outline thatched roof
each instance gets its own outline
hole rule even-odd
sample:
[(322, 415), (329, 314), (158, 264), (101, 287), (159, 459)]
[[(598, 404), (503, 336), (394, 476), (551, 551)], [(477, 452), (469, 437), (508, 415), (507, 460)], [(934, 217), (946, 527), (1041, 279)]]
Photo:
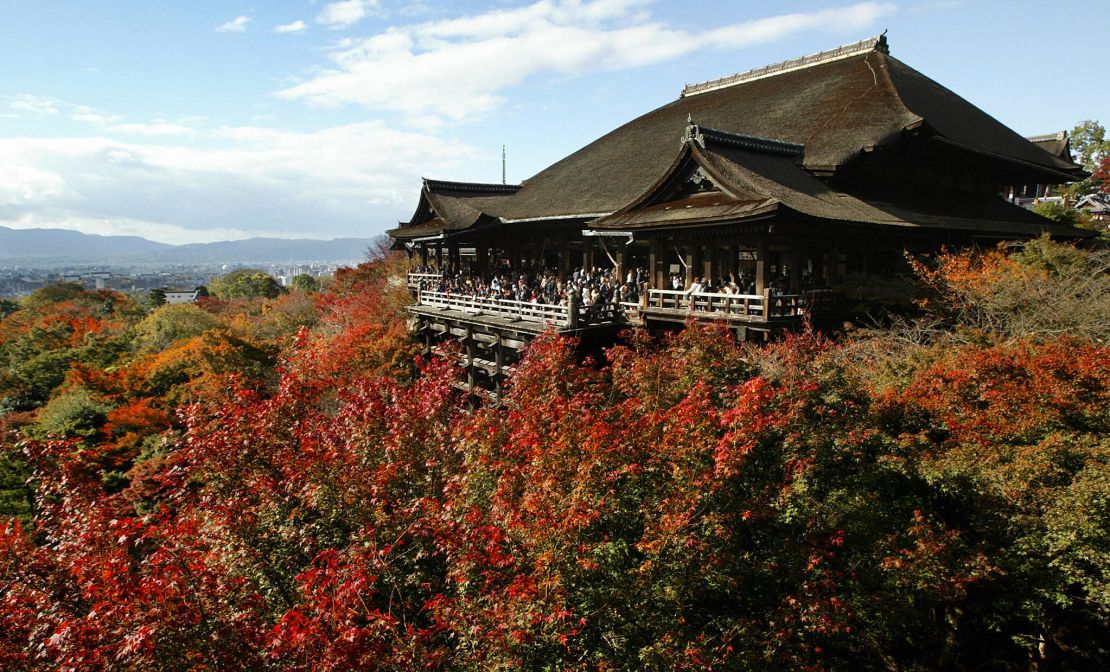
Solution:
[[(463, 185), (451, 190), (425, 181), (420, 208), (406, 227), (439, 227), (439, 232), (469, 229), (484, 217), (510, 224), (566, 218), (586, 221), (618, 212), (650, 191), (673, 166), (688, 121), (732, 135), (803, 148), (796, 160), (749, 152), (742, 157), (723, 150), (703, 160), (724, 162), (719, 169), (767, 190), (768, 196), (798, 211), (824, 218), (842, 218), (871, 223), (906, 223), (925, 213), (890, 204), (881, 205), (832, 191), (820, 178), (850, 173), (860, 156), (879, 148), (891, 149), (926, 139), (964, 163), (994, 166), (982, 172), (1028, 176), (1031, 182), (1060, 183), (1083, 175), (1070, 159), (1046, 152), (944, 87), (889, 55), (885, 36), (684, 89), (682, 97), (621, 126), (511, 189), (502, 185)], [(979, 202), (970, 210), (949, 211), (944, 218), (957, 227), (961, 219), (974, 220), (990, 208)], [(1026, 215), (1005, 209), (1001, 220), (1023, 223)], [(403, 227), (390, 234), (411, 236)], [(503, 189), (483, 192), (478, 186)], [(945, 204), (968, 207), (968, 203)]]
[(496, 217), (509, 198), (520, 189), (519, 185), (454, 182), (424, 179), (418, 206), (409, 222), (400, 223), (398, 228), (387, 231), (388, 235), (397, 238), (409, 239), (437, 235), (446, 231), (461, 230), (469, 228), (484, 217)]
[[(643, 194), (613, 214), (590, 222), (593, 228), (628, 230), (663, 227), (694, 226), (755, 218), (786, 210), (805, 216), (823, 227), (845, 222), (923, 229), (938, 228), (1034, 235), (1046, 230), (1068, 235), (1067, 229), (993, 195), (976, 195), (963, 192), (934, 192), (925, 197), (903, 198), (895, 202), (875, 200), (838, 191), (805, 169), (799, 146), (743, 136), (692, 125), (666, 174)], [(713, 186), (691, 194), (682, 193), (681, 187), (704, 176)]]

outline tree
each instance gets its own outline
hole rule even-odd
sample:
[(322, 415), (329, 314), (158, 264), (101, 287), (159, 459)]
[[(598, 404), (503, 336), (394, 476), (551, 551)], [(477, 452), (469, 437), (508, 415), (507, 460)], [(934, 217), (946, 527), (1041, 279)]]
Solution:
[(259, 297), (275, 298), (284, 290), (272, 276), (254, 269), (240, 269), (213, 279), (209, 284), (208, 288), (211, 293), (220, 299), (255, 298)]
[(314, 277), (307, 274), (298, 274), (292, 278), (291, 285), (293, 289), (299, 291), (307, 293), (313, 293), (319, 291), (319, 281)]
[(1103, 158), (1110, 154), (1110, 140), (1106, 136), (1106, 129), (1102, 124), (1095, 120), (1088, 119), (1081, 122), (1072, 129), (1069, 143), (1074, 154), (1076, 162), (1089, 172), (1093, 172), (1097, 169)]
[(92, 438), (107, 419), (111, 406), (101, 400), (96, 399), (85, 390), (78, 389), (57, 396), (50, 400), (40, 411), (32, 431), (41, 437)]
[[(913, 341), (897, 330), (863, 333), (838, 342), (807, 332), (762, 345), (736, 342), (727, 330), (693, 326), (659, 340), (636, 333), (597, 361), (579, 362), (573, 341), (546, 333), (531, 345), (508, 379), (498, 407), (467, 408), (453, 390), (457, 353), (414, 363), (404, 332), (404, 289), (394, 292), (390, 260), (344, 270), (318, 300), (320, 319), (289, 342), (272, 385), (248, 374), (257, 362), (226, 328), (212, 329), (109, 371), (76, 366), (39, 418), (70, 438), (20, 442), (25, 468), (0, 475), (34, 484), (31, 522), (0, 524), (0, 669), (513, 670), (1106, 669), (1110, 662), (1110, 357), (1091, 316), (1058, 316), (1106, 287), (1073, 287), (1082, 276), (1106, 276), (1095, 253), (1040, 240), (1019, 251), (951, 254), (918, 268), (932, 294), (923, 307), (929, 338)], [(106, 445), (143, 451), (125, 482), (104, 482)], [(206, 388), (177, 409), (169, 399), (198, 380)], [(1030, 282), (1050, 289), (1032, 300), (1016, 298)], [(69, 325), (50, 340), (69, 346)]]
[(137, 344), (140, 350), (147, 352), (162, 351), (179, 340), (190, 339), (203, 333), (221, 326), (220, 321), (204, 310), (192, 304), (162, 305), (136, 326)]
[[(1106, 130), (1102, 124), (1094, 120), (1084, 120), (1075, 126), (1071, 132), (1069, 142), (1077, 163), (1090, 173), (1096, 173), (1103, 159), (1110, 154), (1110, 140), (1106, 136)], [(1092, 177), (1072, 183), (1067, 187), (1067, 191), (1073, 200), (1098, 191), (1099, 185)]]
[(156, 288), (149, 291), (149, 303), (156, 308), (166, 304), (165, 288)]
[(1070, 226), (1075, 226), (1082, 223), (1081, 213), (1073, 208), (1067, 207), (1062, 203), (1054, 201), (1043, 201), (1035, 204), (1032, 209), (1036, 213), (1046, 218), (1058, 223)]
[(1095, 182), (1100, 192), (1105, 195), (1110, 193), (1110, 153), (1101, 160), (1097, 170), (1093, 174), (1091, 179)]
[(0, 320), (18, 310), (20, 306), (19, 302), (9, 299), (0, 299)]

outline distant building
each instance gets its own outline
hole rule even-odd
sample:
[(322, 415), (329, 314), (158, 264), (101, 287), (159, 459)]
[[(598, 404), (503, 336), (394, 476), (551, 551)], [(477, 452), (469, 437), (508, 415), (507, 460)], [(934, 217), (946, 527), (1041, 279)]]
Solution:
[(201, 292), (197, 289), (188, 290), (172, 289), (167, 289), (164, 293), (166, 304), (172, 304), (195, 303), (198, 299)]
[[(1005, 196), (1012, 202), (1030, 210), (1037, 202), (1054, 201), (1064, 203), (1064, 197), (1058, 188), (1059, 182), (1047, 181), (1010, 186)], [(1029, 142), (1038, 147), (1059, 160), (1074, 164), (1067, 130), (1054, 133), (1028, 137)]]
[(1105, 225), (1110, 225), (1110, 199), (1106, 195), (1094, 194), (1090, 194), (1080, 199), (1075, 205), (1076, 209), (1085, 212), (1088, 217), (1093, 221), (1101, 223)]

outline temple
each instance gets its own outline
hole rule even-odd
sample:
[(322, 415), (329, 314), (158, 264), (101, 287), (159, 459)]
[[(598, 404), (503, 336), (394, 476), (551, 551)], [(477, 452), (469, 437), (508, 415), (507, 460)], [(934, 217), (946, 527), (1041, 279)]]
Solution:
[(846, 286), (881, 280), (899, 272), (906, 253), (926, 253), (947, 246), (985, 245), (1048, 234), (1061, 238), (1083, 238), (1088, 232), (1052, 222), (1009, 201), (1010, 186), (1062, 184), (1086, 176), (1065, 152), (1052, 152), (1022, 137), (955, 94), (891, 56), (885, 34), (858, 43), (683, 88), (678, 99), (625, 124), (516, 186), (424, 180), (416, 213), (387, 234), (413, 258), (414, 320), (430, 347), (445, 337), (463, 341), (470, 389), (494, 389), (517, 345), (549, 327), (589, 337), (631, 324), (658, 327), (694, 320), (723, 321), (745, 337), (759, 337), (840, 311)]

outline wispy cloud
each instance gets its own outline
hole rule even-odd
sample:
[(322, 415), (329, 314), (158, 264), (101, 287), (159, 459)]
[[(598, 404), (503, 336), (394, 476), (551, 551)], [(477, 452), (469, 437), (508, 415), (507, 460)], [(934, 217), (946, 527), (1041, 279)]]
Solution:
[(17, 95), (4, 96), (3, 100), (7, 103), (7, 107), (20, 115), (24, 115), (38, 117), (59, 115), (64, 104), (62, 101), (51, 97), (33, 94), (15, 94)]
[(122, 119), (115, 115), (105, 114), (92, 107), (81, 105), (71, 105), (69, 117), (76, 121), (93, 124), (99, 126), (114, 123)]
[(191, 135), (195, 133), (195, 129), (188, 126), (159, 119), (149, 123), (129, 123), (117, 124), (109, 128), (111, 132), (127, 135), (134, 135), (152, 137), (170, 137)]
[(538, 74), (576, 75), (592, 71), (623, 69), (669, 60), (703, 49), (733, 50), (774, 41), (809, 31), (854, 36), (896, 10), (893, 4), (870, 1), (812, 12), (783, 14), (699, 31), (682, 30), (653, 19), (646, 0), (541, 0), (531, 5), (409, 26), (393, 27), (366, 38), (341, 40), (329, 53), (333, 66), (298, 84), (279, 90), (277, 96), (332, 107), (353, 104), (372, 109), (401, 111), (427, 125), (461, 121), (490, 111), (502, 103), (501, 91)]
[(251, 21), (250, 17), (244, 16), (239, 16), (217, 27), (216, 31), (221, 33), (238, 32), (246, 32), (247, 24)]
[(305, 31), (307, 28), (307, 24), (302, 20), (297, 20), (290, 23), (275, 25), (273, 29), (275, 33), (299, 33)]
[(354, 25), (379, 9), (379, 0), (344, 0), (339, 2), (334, 2), (327, 4), (316, 18), (317, 22), (335, 29), (344, 28)]
[(0, 177), (0, 225), (23, 228), (57, 226), (99, 233), (129, 233), (174, 243), (275, 234), (304, 237), (365, 236), (377, 234), (408, 214), (421, 172), (431, 165), (450, 173), (476, 157), (476, 150), (465, 144), (425, 134), (398, 131), (376, 121), (300, 133), (251, 126), (191, 129), (197, 144), (177, 145), (177, 136), (157, 130), (173, 130), (169, 121), (128, 129), (137, 132), (130, 140), (111, 137), (0, 138), (0, 156), (5, 157)]

